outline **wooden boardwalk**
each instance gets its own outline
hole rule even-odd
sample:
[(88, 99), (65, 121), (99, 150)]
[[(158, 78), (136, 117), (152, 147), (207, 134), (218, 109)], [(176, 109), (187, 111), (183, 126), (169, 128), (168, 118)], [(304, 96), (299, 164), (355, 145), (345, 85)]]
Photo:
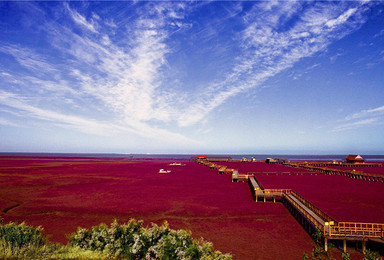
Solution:
[(248, 182), (253, 197), (256, 202), (261, 201), (267, 202), (269, 200), (282, 202), (295, 218), (306, 228), (309, 233), (313, 232), (315, 227), (321, 231), (324, 241), (324, 245), (326, 252), (328, 249), (328, 240), (338, 240), (343, 242), (343, 251), (346, 252), (346, 241), (361, 241), (363, 253), (366, 251), (366, 241), (372, 241), (384, 245), (384, 224), (372, 223), (346, 222), (338, 222), (294, 191), (290, 189), (265, 189), (259, 181), (255, 178), (254, 174), (240, 174), (236, 169), (229, 169), (225, 166), (214, 164), (206, 160), (196, 160), (200, 163), (213, 169), (217, 169), (221, 173), (232, 174), (232, 182)]
[(310, 220), (313, 225), (317, 227), (321, 230), (324, 229), (325, 223), (326, 221), (317, 214), (312, 209), (305, 205), (306, 204), (302, 202), (293, 194), (285, 194), (285, 198), (299, 211), (306, 217)]
[(273, 164), (280, 164), (291, 167), (296, 168), (301, 168), (307, 170), (319, 172), (329, 175), (337, 175), (344, 176), (355, 179), (359, 179), (369, 181), (380, 182), (384, 183), (384, 175), (375, 173), (370, 173), (354, 170), (356, 169), (349, 170), (334, 168), (328, 168), (331, 167), (382, 167), (382, 163), (369, 163), (359, 164), (341, 163), (337, 164), (329, 163), (311, 163), (299, 161), (285, 161), (283, 162), (273, 162)]

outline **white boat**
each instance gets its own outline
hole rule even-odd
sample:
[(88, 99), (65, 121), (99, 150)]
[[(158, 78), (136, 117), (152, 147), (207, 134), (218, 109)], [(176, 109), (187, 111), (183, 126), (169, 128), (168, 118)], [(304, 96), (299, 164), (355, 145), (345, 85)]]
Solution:
[(161, 169), (160, 168), (159, 173), (169, 173), (172, 171), (168, 170)]

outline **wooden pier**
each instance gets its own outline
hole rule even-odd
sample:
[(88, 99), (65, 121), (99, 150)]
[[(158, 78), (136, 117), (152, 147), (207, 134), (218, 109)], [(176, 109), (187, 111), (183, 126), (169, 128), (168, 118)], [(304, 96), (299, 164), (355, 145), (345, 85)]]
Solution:
[[(219, 173), (228, 173), (232, 174), (232, 182), (247, 182), (251, 191), (252, 196), (256, 202), (261, 201), (266, 202), (271, 200), (281, 202), (310, 234), (316, 229), (320, 230), (324, 241), (324, 250), (328, 251), (328, 244), (329, 240), (342, 242), (343, 246), (343, 251), (347, 252), (347, 241), (361, 242), (363, 254), (366, 250), (366, 243), (369, 241), (376, 243), (383, 244), (384, 249), (384, 224), (374, 223), (344, 222), (338, 222), (313, 204), (291, 189), (265, 189), (262, 185), (256, 178), (254, 174), (240, 174), (236, 169), (229, 169), (225, 166), (215, 164), (215, 168), (208, 160), (196, 160), (196, 161), (213, 169), (217, 169)], [(295, 164), (291, 167), (297, 167)]]
[(287, 163), (301, 165), (305, 165), (316, 166), (325, 167), (330, 166), (330, 167), (334, 166), (341, 167), (382, 167), (382, 164), (380, 163), (367, 162), (361, 163), (354, 163), (334, 162), (318, 162), (314, 161), (310, 162), (304, 161), (287, 161), (282, 164)]
[(380, 182), (384, 183), (384, 175), (375, 173), (369, 173), (361, 171), (357, 171), (356, 169), (349, 170), (333, 168), (325, 167), (326, 166), (334, 166), (340, 167), (338, 166), (349, 167), (382, 167), (382, 164), (378, 163), (353, 164), (339, 163), (340, 164), (320, 163), (313, 163), (293, 161), (288, 161), (279, 163), (278, 164), (295, 168), (301, 168), (306, 170), (319, 172), (328, 175), (335, 175), (344, 176), (355, 179), (359, 179), (369, 181)]
[(258, 160), (253, 157), (249, 159), (245, 157), (244, 157), (241, 159), (234, 159), (229, 156), (225, 157), (220, 157), (210, 156), (212, 157), (206, 156), (192, 156), (194, 157), (190, 157), (190, 161), (194, 161), (201, 162), (199, 161), (216, 162), (261, 162), (265, 160)]
[(262, 200), (265, 202), (268, 200), (273, 200), (273, 202), (276, 202), (276, 199), (280, 199), (283, 197), (283, 193), (287, 193), (287, 194), (291, 193), (291, 189), (264, 189), (262, 185), (261, 185), (253, 175), (248, 178), (248, 183), (251, 190), (253, 194), (252, 195), (256, 202), (260, 201), (258, 200)]

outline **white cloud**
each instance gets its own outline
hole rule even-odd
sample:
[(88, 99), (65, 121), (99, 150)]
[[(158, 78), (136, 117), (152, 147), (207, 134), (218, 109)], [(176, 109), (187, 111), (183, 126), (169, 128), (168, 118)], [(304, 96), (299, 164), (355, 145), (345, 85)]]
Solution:
[(380, 123), (380, 121), (382, 121), (384, 117), (384, 105), (379, 107), (371, 109), (363, 110), (359, 112), (346, 116), (344, 120), (342, 120), (343, 123), (333, 128), (333, 132), (348, 130), (356, 128), (366, 127)]
[(326, 26), (332, 28), (339, 25), (345, 23), (355, 12), (356, 14), (357, 8), (351, 8), (339, 16), (338, 18), (330, 20), (327, 23), (326, 21)]
[[(69, 115), (54, 109), (44, 109), (19, 96), (9, 96), (1, 101), (7, 105), (23, 111), (32, 117), (73, 128), (83, 132), (98, 134), (103, 134), (115, 131), (122, 132), (126, 131), (151, 138), (164, 138), (171, 141), (193, 142), (181, 135), (164, 129), (173, 124), (183, 127), (187, 127), (203, 120), (211, 112), (234, 96), (253, 88), (260, 87), (265, 80), (292, 66), (298, 61), (326, 48), (329, 44), (355, 30), (365, 20), (355, 21), (351, 26), (348, 20), (361, 12), (358, 7), (346, 9), (342, 5), (330, 8), (327, 3), (320, 2), (303, 9), (300, 1), (286, 1), (282, 2), (257, 2), (252, 10), (243, 16), (245, 29), (233, 36), (234, 44), (239, 45), (242, 50), (232, 62), (231, 67), (213, 81), (204, 83), (204, 91), (177, 89), (165, 81), (169, 58), (175, 50), (170, 43), (174, 33), (191, 29), (191, 23), (187, 18), (187, 3), (157, 2), (148, 4), (137, 10), (137, 17), (131, 18), (130, 23), (120, 27), (122, 23), (116, 18), (103, 20), (99, 14), (93, 12), (91, 19), (65, 4), (66, 12), (75, 23), (86, 31), (93, 32), (80, 35), (67, 26), (54, 21), (47, 22), (44, 27), (52, 44), (59, 53), (55, 62), (49, 63), (47, 56), (39, 55), (26, 48), (20, 48), (12, 45), (0, 47), (0, 51), (10, 54), (24, 67), (34, 71), (43, 71), (52, 77), (24, 76), (26, 82), (41, 86), (38, 91), (28, 90), (31, 98), (40, 91), (47, 95), (35, 99), (51, 98), (61, 104), (66, 100), (88, 100), (89, 105), (96, 100), (100, 110), (110, 115), (109, 119), (102, 121), (85, 117)], [(225, 18), (219, 19), (234, 19), (241, 9), (239, 4), (235, 4), (235, 11)], [(218, 30), (212, 30), (208, 36), (201, 33), (208, 40), (218, 36)], [(116, 31), (120, 33), (117, 38)], [(195, 88), (201, 90), (202, 86)]]
[(63, 80), (47, 80), (32, 76), (25, 76), (21, 78), (23, 85), (36, 86), (39, 92), (46, 91), (47, 93), (48, 94), (58, 96), (63, 96), (67, 94), (77, 97), (80, 97), (81, 93), (78, 91), (70, 87), (68, 82), (67, 82)]
[(19, 96), (15, 94), (0, 90), (0, 104), (23, 111), (25, 116), (30, 117), (37, 118), (35, 119), (50, 121), (56, 124), (70, 127), (78, 130), (82, 132), (100, 135), (105, 135), (110, 133), (110, 126), (96, 121), (83, 118), (76, 116), (72, 116), (52, 111), (39, 108), (28, 104), (28, 99)]
[[(95, 27), (96, 27), (97, 23), (94, 21), (88, 22), (87, 19), (75, 10), (71, 9), (69, 6), (69, 4), (66, 4), (67, 9), (69, 12), (71, 16), (74, 21), (75, 22), (83, 28), (84, 28), (94, 33), (98, 33), (98, 32)], [(97, 14), (93, 14), (93, 16), (96, 20), (98, 18)]]
[[(80, 37), (69, 30), (58, 28), (49, 29), (55, 46), (61, 51), (70, 54), (77, 65), (71, 71), (81, 86), (83, 93), (97, 98), (107, 107), (122, 118), (128, 124), (151, 120), (169, 121), (175, 110), (161, 103), (165, 100), (170, 101), (168, 97), (168, 90), (164, 92), (158, 87), (162, 84), (161, 70), (166, 63), (166, 55), (171, 51), (165, 42), (169, 33), (165, 28), (167, 24), (184, 15), (176, 15), (174, 11), (170, 11), (170, 3), (164, 4), (158, 4), (158, 10), (151, 15), (146, 14), (144, 9), (142, 15), (135, 22), (126, 36), (130, 46), (126, 48), (117, 45), (105, 34), (99, 37), (87, 36)], [(177, 4), (177, 9), (182, 11), (181, 7)], [(170, 16), (163, 16), (165, 11)], [(87, 66), (81, 66), (84, 62)]]
[(21, 127), (21, 125), (15, 123), (7, 119), (3, 118), (0, 117), (0, 125), (14, 127)]
[(350, 115), (346, 117), (346, 120), (350, 120), (362, 118), (366, 117), (370, 117), (383, 116), (384, 114), (384, 106), (382, 106), (375, 108), (371, 109), (363, 110), (357, 113)]
[[(280, 2), (278, 6), (272, 2), (261, 2), (264, 12), (260, 13), (260, 6), (256, 6), (250, 13), (246, 15), (245, 22), (248, 23), (245, 30), (240, 35), (242, 40), (243, 54), (239, 57), (239, 61), (233, 66), (232, 73), (228, 73), (221, 82), (210, 84), (206, 89), (205, 94), (201, 96), (202, 101), (192, 104), (186, 114), (181, 116), (179, 120), (179, 126), (187, 126), (198, 122), (214, 109), (222, 104), (231, 97), (252, 88), (257, 87), (267, 79), (292, 66), (301, 59), (310, 56), (324, 49), (334, 40), (339, 39), (358, 28), (365, 20), (355, 21), (351, 26), (347, 19), (360, 12), (358, 8), (351, 8), (345, 11), (343, 5), (337, 6), (331, 6), (327, 3), (316, 3), (303, 11), (299, 2)], [(290, 19), (295, 15), (300, 15), (299, 19), (292, 27), (287, 30), (280, 31), (280, 27), (287, 25), (281, 24)], [(330, 19), (336, 16), (336, 19)]]
[(371, 118), (369, 119), (365, 119), (350, 123), (346, 123), (335, 127), (332, 129), (332, 132), (337, 132), (354, 129), (362, 127), (366, 127), (371, 126), (377, 123), (378, 122), (378, 118)]
[[(35, 91), (31, 88), (29, 100), (15, 94), (3, 92), (6, 96), (0, 99), (0, 104), (22, 111), (24, 116), (47, 121), (57, 126), (67, 127), (91, 134), (108, 135), (117, 132), (121, 133), (128, 132), (148, 138), (166, 141), (170, 143), (185, 143), (192, 144), (197, 142), (179, 134), (154, 126), (149, 125), (148, 120), (168, 121), (178, 112), (166, 103), (174, 93), (169, 93), (168, 88), (162, 96), (162, 90), (158, 90), (162, 79), (160, 71), (166, 63), (165, 55), (171, 52), (165, 42), (168, 36), (168, 31), (164, 29), (169, 22), (167, 17), (155, 14), (151, 16), (144, 15), (135, 22), (133, 30), (126, 35), (130, 45), (129, 48), (116, 45), (107, 34), (87, 35), (78, 35), (68, 28), (52, 21), (45, 26), (54, 47), (63, 55), (71, 55), (70, 64), (60, 65), (60, 69), (53, 62), (51, 74), (58, 74), (57, 80), (28, 76), (23, 77), (24, 82), (23, 87), (28, 83), (38, 86)], [(92, 119), (85, 117), (69, 115), (71, 110), (65, 112), (55, 112), (65, 102), (73, 103), (81, 98), (89, 102), (91, 97), (98, 99), (100, 105), (99, 109), (106, 113), (110, 112), (110, 118), (104, 121)], [(93, 31), (90, 23), (86, 23), (84, 16), (67, 6), (72, 18), (78, 23)], [(59, 106), (48, 109), (35, 106), (37, 100), (43, 100), (47, 108), (47, 100), (56, 101)], [(12, 51), (13, 56), (18, 60), (25, 60), (21, 52)], [(65, 73), (69, 74), (73, 80), (63, 82), (60, 75)], [(173, 12), (169, 12), (169, 20), (179, 19), (182, 15), (177, 15)], [(110, 27), (114, 24), (110, 19)], [(11, 52), (9, 47), (6, 52)]]
[(117, 26), (113, 20), (111, 19), (106, 19), (104, 23), (108, 26), (113, 28), (117, 28)]
[(110, 45), (111, 43), (111, 41), (108, 35), (104, 35), (102, 38), (102, 43), (105, 45)]
[[(84, 133), (103, 136), (110, 136), (117, 133), (123, 133), (130, 132), (140, 136), (146, 137), (152, 139), (168, 140), (180, 144), (194, 144), (198, 142), (185, 137), (179, 134), (170, 132), (166, 130), (153, 128), (142, 122), (137, 122), (134, 126), (130, 126), (108, 122), (103, 122), (99, 120), (94, 120), (78, 116), (70, 115), (36, 107), (28, 104), (29, 100), (12, 93), (6, 91), (0, 90), (0, 104), (19, 110), (18, 116), (23, 116), (51, 122), (54, 125), (62, 127), (66, 127), (77, 130)], [(6, 124), (10, 126), (17, 126), (11, 122), (1, 119), (0, 124)]]
[[(29, 70), (35, 73), (41, 74), (44, 73), (53, 73), (57, 72), (57, 69), (51, 65), (47, 59), (41, 55), (27, 48), (22, 47), (14, 45), (4, 45), (0, 47), (0, 52), (5, 53), (14, 57), (20, 65)], [(11, 75), (8, 73), (4, 74), (5, 75)]]
[(5, 77), (12, 77), (12, 75), (6, 72), (1, 72), (0, 74)]

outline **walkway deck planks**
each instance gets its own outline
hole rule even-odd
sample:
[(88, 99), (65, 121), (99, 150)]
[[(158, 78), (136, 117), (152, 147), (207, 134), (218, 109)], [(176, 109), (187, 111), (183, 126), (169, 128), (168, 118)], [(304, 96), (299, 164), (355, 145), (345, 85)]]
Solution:
[(286, 194), (286, 195), (290, 201), (291, 200), (295, 202), (295, 207), (300, 211), (312, 221), (310, 222), (314, 222), (315, 226), (319, 227), (321, 229), (319, 230), (324, 230), (325, 223), (326, 221), (318, 215), (312, 210), (304, 204), (297, 198), (296, 198), (294, 194)]

